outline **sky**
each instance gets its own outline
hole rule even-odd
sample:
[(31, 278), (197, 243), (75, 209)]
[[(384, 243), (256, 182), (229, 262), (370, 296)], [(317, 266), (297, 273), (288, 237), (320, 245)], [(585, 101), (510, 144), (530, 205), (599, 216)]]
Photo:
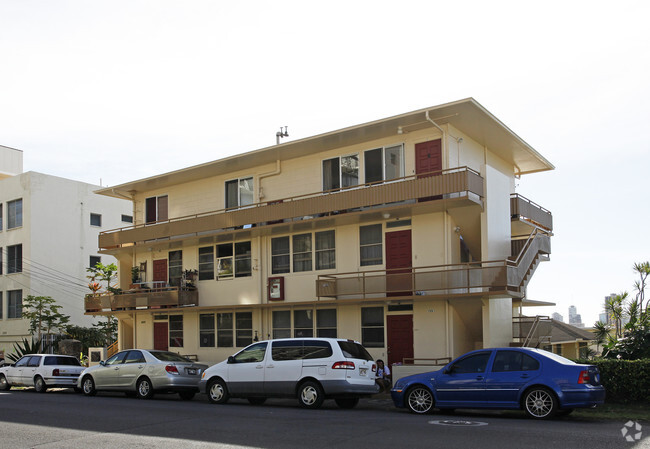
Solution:
[(289, 141), (472, 96), (553, 164), (555, 171), (522, 176), (515, 191), (552, 211), (554, 220), (551, 261), (540, 264), (528, 287), (529, 299), (556, 302), (556, 307), (528, 309), (527, 314), (559, 312), (568, 321), (568, 307), (574, 304), (588, 326), (598, 319), (606, 294), (633, 291), (633, 263), (650, 260), (648, 193), (650, 155), (650, 1), (549, 1), (545, 2), (495, 1), (263, 1), (229, 2), (213, 0), (0, 0), (0, 144), (24, 151), (24, 171), (35, 171), (107, 187), (273, 145), (278, 128), (288, 125)]

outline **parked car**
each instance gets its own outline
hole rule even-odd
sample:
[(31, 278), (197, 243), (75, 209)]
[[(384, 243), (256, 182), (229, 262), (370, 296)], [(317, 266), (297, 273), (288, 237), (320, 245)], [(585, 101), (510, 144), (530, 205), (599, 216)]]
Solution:
[(119, 352), (97, 365), (85, 369), (79, 377), (78, 386), (86, 396), (93, 396), (99, 391), (122, 391), (128, 395), (146, 399), (151, 398), (156, 393), (178, 393), (183, 400), (191, 400), (198, 391), (198, 383), (203, 372), (207, 369), (208, 365), (197, 363), (175, 353), (166, 351), (134, 349)]
[(252, 404), (262, 404), (268, 397), (296, 397), (302, 407), (314, 409), (320, 407), (325, 399), (333, 398), (340, 408), (352, 408), (357, 405), (359, 398), (377, 393), (379, 388), (375, 383), (376, 367), (372, 357), (361, 344), (352, 340), (329, 338), (295, 338), (293, 339), (279, 339), (254, 343), (222, 362), (212, 366), (204, 372), (199, 385), (201, 392), (206, 393), (210, 402), (220, 404), (226, 403), (230, 398), (246, 398)]
[(391, 391), (392, 398), (396, 407), (406, 407), (412, 412), (420, 414), (431, 412), (434, 407), (447, 412), (457, 408), (522, 409), (532, 418), (543, 419), (570, 413), (574, 408), (591, 408), (604, 404), (605, 390), (600, 381), (600, 373), (596, 366), (575, 363), (565, 358), (544, 350), (529, 348), (496, 348), (472, 351), (458, 358), (437, 371), (408, 376), (397, 380)]
[(77, 358), (71, 356), (44, 354), (30, 354), (22, 357), (14, 364), (7, 365), (0, 368), (0, 390), (8, 390), (14, 386), (33, 386), (37, 392), (45, 393), (48, 388), (75, 388), (78, 377), (84, 369)]

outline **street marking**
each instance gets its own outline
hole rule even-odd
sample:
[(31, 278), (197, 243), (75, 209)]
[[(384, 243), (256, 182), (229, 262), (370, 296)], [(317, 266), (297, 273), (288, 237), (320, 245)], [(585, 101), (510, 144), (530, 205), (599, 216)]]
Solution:
[(489, 424), (485, 422), (478, 422), (462, 420), (434, 420), (428, 422), (429, 424), (446, 426), (465, 427), (469, 426), (472, 427), (485, 426)]

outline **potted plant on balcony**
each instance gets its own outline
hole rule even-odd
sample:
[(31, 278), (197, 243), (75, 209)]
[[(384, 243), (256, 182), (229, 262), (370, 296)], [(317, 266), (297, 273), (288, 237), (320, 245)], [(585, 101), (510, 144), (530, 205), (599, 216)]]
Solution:
[(198, 272), (195, 268), (194, 270), (184, 270), (183, 273), (181, 281), (181, 287), (183, 287), (189, 289), (194, 289), (196, 288), (195, 281), (198, 274)]
[(136, 289), (140, 287), (140, 281), (141, 283), (140, 276), (140, 272), (139, 267), (132, 267), (131, 272), (131, 283), (129, 287), (131, 289)]

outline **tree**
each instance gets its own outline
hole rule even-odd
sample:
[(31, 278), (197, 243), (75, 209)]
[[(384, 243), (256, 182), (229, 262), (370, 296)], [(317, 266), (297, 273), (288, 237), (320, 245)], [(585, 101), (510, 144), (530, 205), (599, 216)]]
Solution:
[(93, 347), (101, 347), (106, 346), (112, 343), (115, 335), (112, 334), (110, 339), (107, 340), (107, 335), (104, 329), (105, 323), (101, 322), (90, 327), (86, 327), (71, 325), (67, 326), (66, 333), (69, 338), (79, 340), (82, 344), (82, 352), (88, 355), (88, 348)]
[(39, 341), (43, 339), (43, 334), (50, 334), (54, 330), (63, 332), (71, 317), (60, 312), (62, 306), (58, 305), (54, 299), (48, 296), (37, 296), (29, 295), (23, 299), (23, 309), (22, 316), (30, 320), (30, 331), (31, 335), (36, 337)]
[[(93, 294), (97, 294), (101, 287), (101, 283), (96, 281), (106, 282), (106, 291), (115, 294), (119, 293), (121, 290), (112, 286), (111, 282), (115, 279), (118, 268), (114, 263), (105, 265), (100, 262), (93, 267), (87, 268), (86, 271), (90, 274), (86, 277), (90, 280), (89, 287)], [(110, 345), (116, 339), (118, 322), (116, 318), (108, 314), (106, 322), (99, 322), (93, 325), (98, 331), (104, 335), (104, 345)]]

